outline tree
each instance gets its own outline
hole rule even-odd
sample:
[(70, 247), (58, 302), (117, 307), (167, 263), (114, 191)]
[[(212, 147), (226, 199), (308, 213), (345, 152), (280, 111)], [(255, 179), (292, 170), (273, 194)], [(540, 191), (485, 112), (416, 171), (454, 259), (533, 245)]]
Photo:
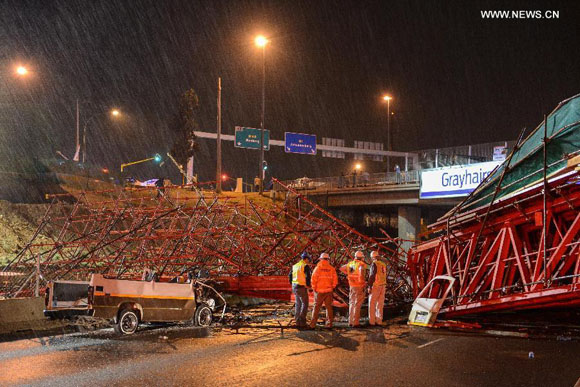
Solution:
[(171, 151), (172, 156), (176, 159), (178, 163), (185, 165), (188, 159), (193, 156), (198, 145), (194, 131), (198, 129), (199, 103), (199, 99), (194, 89), (192, 88), (183, 93), (179, 100), (178, 110), (175, 115), (169, 127), (174, 134), (175, 138)]

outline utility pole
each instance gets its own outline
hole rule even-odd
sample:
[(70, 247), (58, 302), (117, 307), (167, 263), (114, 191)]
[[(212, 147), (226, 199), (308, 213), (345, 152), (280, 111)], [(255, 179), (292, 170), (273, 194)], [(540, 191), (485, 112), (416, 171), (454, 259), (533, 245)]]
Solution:
[(221, 194), (222, 188), (222, 167), (221, 144), (221, 131), (222, 127), (221, 114), (221, 77), (219, 77), (218, 80), (217, 110), (217, 155), (216, 178), (216, 192)]

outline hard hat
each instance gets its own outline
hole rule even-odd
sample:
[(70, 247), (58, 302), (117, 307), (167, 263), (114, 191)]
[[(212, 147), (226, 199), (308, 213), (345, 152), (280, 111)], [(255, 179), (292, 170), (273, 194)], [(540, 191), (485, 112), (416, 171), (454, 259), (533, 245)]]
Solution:
[(330, 258), (328, 253), (322, 253), (319, 258), (321, 260), (325, 259), (329, 259)]
[(378, 259), (380, 256), (379, 252), (375, 250), (371, 252), (370, 257), (373, 259)]
[(311, 258), (310, 254), (308, 252), (304, 251), (301, 255), (302, 260), (303, 259), (307, 259), (310, 260)]
[(355, 252), (355, 258), (364, 259), (365, 257), (363, 252), (359, 250)]

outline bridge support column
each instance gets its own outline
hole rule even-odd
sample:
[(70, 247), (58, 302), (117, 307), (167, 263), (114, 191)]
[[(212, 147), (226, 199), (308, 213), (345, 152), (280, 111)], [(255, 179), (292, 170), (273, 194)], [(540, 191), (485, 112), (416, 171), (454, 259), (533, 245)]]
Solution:
[(419, 207), (405, 206), (398, 206), (398, 237), (404, 240), (401, 245), (404, 251), (408, 251), (413, 244), (411, 241), (415, 240), (416, 236), (420, 231), (421, 223), (421, 212)]

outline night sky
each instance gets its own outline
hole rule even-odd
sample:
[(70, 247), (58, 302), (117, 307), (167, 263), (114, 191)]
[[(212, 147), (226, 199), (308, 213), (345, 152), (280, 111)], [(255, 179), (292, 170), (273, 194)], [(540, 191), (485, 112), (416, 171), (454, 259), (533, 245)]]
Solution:
[[(177, 107), (178, 95), (192, 86), (201, 98), (200, 126), (202, 131), (216, 131), (216, 78), (223, 77), (223, 133), (233, 134), (235, 125), (259, 127), (261, 104), (261, 51), (252, 44), (255, 34), (262, 33), (272, 40), (267, 49), (266, 124), (275, 139), (282, 139), (285, 130), (345, 139), (348, 147), (356, 140), (386, 142), (386, 107), (380, 96), (387, 91), (392, 97), (394, 150), (405, 151), (515, 139), (522, 127), (532, 128), (562, 100), (580, 92), (579, 7), (570, 2), (384, 1), (353, 2), (309, 1), (90, 1), (18, 1), (0, 2), (0, 142), (2, 170), (14, 170), (34, 158), (54, 158), (58, 149), (71, 158), (74, 152), (75, 99), (83, 100), (81, 127), (89, 117), (88, 161), (114, 169), (122, 162), (169, 151), (173, 140), (167, 127)], [(286, 155), (279, 148), (266, 155), (274, 175), (283, 178), (338, 175), (352, 164), (352, 158), (339, 161), (318, 156)], [(258, 152), (234, 149), (232, 142), (224, 142), (224, 172), (252, 179), (258, 164)], [(486, 10), (556, 10), (561, 14), (558, 20), (483, 20), (479, 11)], [(203, 141), (196, 159), (196, 170), (205, 181), (215, 173), (214, 141)], [(174, 168), (136, 167), (131, 173), (147, 179), (164, 172), (178, 182)], [(28, 66), (32, 73), (25, 80), (15, 77), (14, 68), (18, 63)], [(122, 120), (112, 121), (105, 111), (116, 106), (123, 112)], [(385, 166), (369, 163), (368, 168), (377, 171)]]

